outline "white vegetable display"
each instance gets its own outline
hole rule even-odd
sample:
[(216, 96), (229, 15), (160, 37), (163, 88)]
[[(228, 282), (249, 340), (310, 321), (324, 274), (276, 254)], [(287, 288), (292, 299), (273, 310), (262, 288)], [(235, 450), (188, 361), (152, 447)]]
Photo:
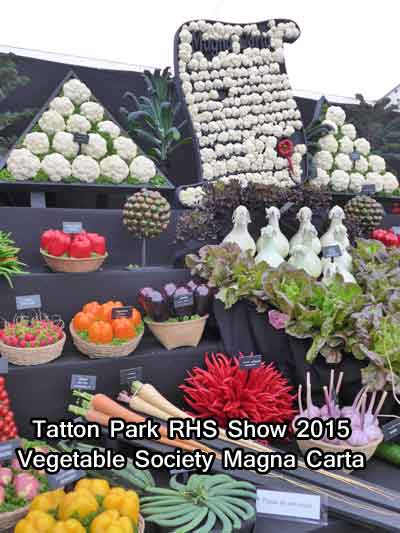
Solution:
[(229, 234), (224, 238), (223, 242), (231, 242), (235, 243), (244, 251), (250, 250), (254, 256), (256, 249), (256, 245), (248, 230), (248, 226), (251, 221), (250, 215), (248, 210), (245, 206), (239, 205), (235, 210), (232, 217), (233, 228)]
[(136, 178), (143, 183), (147, 183), (150, 179), (156, 175), (156, 168), (154, 162), (150, 159), (145, 156), (141, 155), (135, 158), (132, 162), (130, 166), (130, 173), (131, 177)]
[(10, 172), (15, 179), (19, 181), (23, 181), (28, 180), (32, 178), (36, 175), (40, 168), (40, 159), (35, 155), (31, 153), (28, 149), (24, 148), (14, 149), (9, 156), (7, 162), (7, 167)]
[(364, 185), (373, 184), (376, 191), (390, 194), (399, 188), (399, 182), (393, 174), (386, 172), (386, 164), (384, 158), (371, 152), (371, 146), (368, 140), (357, 136), (357, 130), (353, 124), (346, 122), (346, 112), (338, 106), (329, 106), (321, 120), (322, 124), (326, 124), (333, 127), (332, 131), (318, 140), (319, 151), (315, 153), (313, 160), (318, 174), (312, 181), (313, 185), (319, 188), (329, 187), (333, 192), (342, 192), (361, 193)]
[(54, 153), (45, 156), (41, 163), (41, 168), (47, 175), (52, 182), (60, 182), (63, 178), (67, 178), (71, 176), (71, 165), (69, 161), (63, 156), (60, 154)]
[[(235, 177), (242, 181), (277, 185), (291, 188), (302, 181), (302, 159), (305, 154), (305, 145), (297, 152), (298, 136), (291, 137), (303, 129), (301, 116), (291, 90), (289, 79), (284, 67), (284, 42), (293, 42), (299, 35), (299, 29), (294, 22), (270, 20), (264, 30), (260, 30), (257, 24), (235, 25), (218, 22), (193, 21), (183, 25), (178, 33), (178, 70), (177, 74), (199, 144), (201, 172), (203, 180), (219, 179), (226, 181)], [(280, 154), (279, 142), (284, 138), (292, 140), (295, 147), (287, 156)], [(213, 40), (212, 54), (209, 44), (208, 40)]]
[[(30, 131), (25, 133), (8, 155), (6, 171), (10, 178), (17, 180), (29, 180), (35, 178), (39, 181), (62, 181), (73, 182), (77, 180), (90, 184), (98, 179), (100, 183), (111, 183), (117, 185), (127, 181), (129, 184), (148, 183), (152, 186), (159, 186), (159, 178), (156, 167), (152, 160), (141, 154), (135, 142), (126, 135), (103, 106), (95, 100), (90, 89), (78, 79), (72, 78), (60, 85), (59, 94), (50, 100), (47, 108), (34, 121)], [(199, 199), (203, 193), (196, 193)], [(157, 181), (152, 182), (152, 178), (157, 177)]]
[(28, 134), (27, 134), (24, 140), (23, 145), (31, 152), (36, 155), (44, 154), (48, 154), (50, 144), (49, 143), (49, 139), (46, 133), (42, 132), (33, 132)]

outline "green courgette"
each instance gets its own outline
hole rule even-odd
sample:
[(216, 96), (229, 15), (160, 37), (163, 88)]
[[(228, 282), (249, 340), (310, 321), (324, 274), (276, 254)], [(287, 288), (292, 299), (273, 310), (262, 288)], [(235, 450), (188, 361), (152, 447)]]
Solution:
[(386, 442), (380, 444), (375, 452), (375, 456), (397, 466), (400, 466), (400, 444), (392, 442)]

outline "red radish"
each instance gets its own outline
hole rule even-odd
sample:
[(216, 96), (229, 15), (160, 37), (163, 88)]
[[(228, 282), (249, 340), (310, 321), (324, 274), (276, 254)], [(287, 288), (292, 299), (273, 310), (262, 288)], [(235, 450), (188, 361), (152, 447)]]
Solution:
[(18, 496), (23, 498), (27, 500), (31, 500), (37, 495), (39, 491), (40, 485), (39, 481), (31, 474), (27, 473), (22, 473), (16, 475), (14, 479), (13, 484), (15, 490)]
[(4, 486), (9, 484), (12, 480), (13, 474), (11, 469), (6, 467), (0, 467), (0, 485)]
[(19, 343), (19, 347), (21, 348), (25, 348), (27, 344), (28, 343), (24, 340), (20, 340)]
[(15, 457), (14, 457), (11, 462), (11, 468), (15, 471), (21, 472), (22, 470), (21, 466), (18, 459)]

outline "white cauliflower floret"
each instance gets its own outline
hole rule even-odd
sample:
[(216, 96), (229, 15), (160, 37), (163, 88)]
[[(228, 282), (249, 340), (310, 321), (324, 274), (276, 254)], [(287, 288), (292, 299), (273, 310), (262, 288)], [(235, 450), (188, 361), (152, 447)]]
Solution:
[(386, 164), (384, 159), (381, 156), (377, 155), (370, 155), (368, 158), (369, 166), (373, 172), (385, 172), (386, 168)]
[(365, 179), (363, 175), (362, 174), (357, 172), (354, 172), (350, 174), (350, 178), (349, 189), (351, 192), (357, 193), (361, 192), (362, 188), (365, 183)]
[(73, 134), (66, 132), (57, 132), (54, 137), (52, 144), (53, 150), (61, 154), (67, 158), (73, 158), (78, 154), (79, 150), (79, 144), (73, 141)]
[(346, 154), (338, 154), (335, 158), (335, 163), (336, 167), (340, 170), (349, 171), (351, 170), (353, 165), (351, 160), (349, 156)]
[(331, 153), (325, 150), (323, 150), (319, 152), (314, 156), (314, 161), (317, 167), (327, 171), (331, 169), (333, 164), (333, 157)]
[(80, 110), (81, 114), (87, 118), (91, 123), (97, 123), (103, 120), (104, 112), (104, 108), (99, 104), (95, 102), (85, 102), (80, 106)]
[(348, 173), (343, 170), (335, 170), (332, 174), (331, 176), (330, 185), (332, 189), (336, 192), (342, 192), (347, 190), (349, 185), (350, 178)]
[(340, 146), (340, 152), (344, 154), (349, 154), (353, 152), (353, 146), (354, 148), (353, 142), (349, 137), (345, 136), (341, 138), (339, 142)]
[(25, 138), (23, 143), (26, 148), (32, 153), (37, 155), (40, 154), (47, 154), (49, 150), (49, 140), (47, 134), (43, 132), (32, 132), (27, 134)]
[(382, 176), (383, 180), (383, 188), (384, 192), (389, 194), (395, 191), (399, 187), (399, 183), (395, 175), (390, 172), (387, 172)]
[(107, 154), (107, 144), (104, 138), (100, 134), (94, 133), (89, 133), (89, 144), (82, 144), (82, 152), (86, 155), (90, 156), (96, 159), (100, 159)]
[(132, 139), (125, 137), (121, 136), (121, 137), (116, 138), (113, 142), (114, 147), (118, 155), (122, 158), (127, 161), (132, 161), (136, 157), (137, 153), (137, 146)]
[(338, 106), (330, 106), (327, 111), (326, 116), (326, 120), (331, 121), (338, 125), (338, 126), (342, 126), (344, 124), (346, 117), (345, 111), (340, 107)]
[(129, 173), (129, 169), (127, 164), (122, 158), (117, 155), (112, 155), (103, 159), (100, 164), (101, 175), (107, 177), (111, 178), (114, 183), (120, 183), (124, 181), (127, 177)]
[(319, 145), (321, 149), (327, 151), (331, 153), (336, 153), (338, 150), (338, 143), (336, 139), (333, 134), (329, 134), (325, 136), (324, 136), (319, 139)]
[(364, 156), (360, 156), (360, 159), (356, 160), (355, 163), (355, 170), (363, 174), (364, 174), (368, 171), (369, 165), (368, 166), (368, 161)]
[(354, 145), (355, 151), (356, 151), (365, 156), (369, 154), (370, 152), (370, 143), (364, 138), (359, 138), (354, 141)]
[(368, 172), (366, 175), (366, 184), (371, 184), (375, 185), (375, 188), (376, 192), (381, 192), (383, 189), (384, 180), (383, 182), (383, 176), (376, 172)]
[(69, 116), (74, 113), (74, 109), (75, 109), (74, 105), (71, 100), (67, 97), (65, 96), (61, 96), (63, 97), (55, 97), (50, 103), (49, 108), (57, 112), (64, 117)]
[(82, 116), (77, 114), (72, 114), (69, 118), (67, 122), (67, 126), (66, 128), (68, 132), (75, 133), (79, 133), (86, 134), (91, 128), (91, 124), (86, 118)]
[(154, 162), (150, 159), (142, 155), (138, 155), (132, 162), (130, 166), (130, 173), (131, 177), (136, 178), (141, 182), (146, 183), (152, 178), (156, 175), (156, 168)]
[(307, 153), (307, 146), (304, 144), (296, 144), (294, 149), (295, 153), (298, 153), (303, 156), (304, 155)]
[(72, 163), (72, 175), (81, 181), (88, 183), (94, 182), (100, 175), (100, 167), (97, 161), (95, 161), (92, 157), (85, 155), (79, 155)]
[(191, 207), (198, 205), (200, 205), (205, 195), (204, 191), (203, 191), (202, 187), (190, 187), (181, 190), (179, 194), (179, 199), (182, 204), (186, 206)]
[(89, 100), (91, 96), (91, 92), (89, 88), (83, 83), (77, 79), (72, 79), (64, 84), (63, 89), (64, 96), (68, 97), (72, 102), (78, 105)]
[(65, 125), (64, 118), (58, 112), (53, 110), (48, 111), (44, 112), (38, 123), (41, 129), (46, 133), (51, 135), (61, 131), (65, 130)]
[(10, 154), (7, 161), (7, 167), (13, 178), (19, 181), (23, 181), (28, 180), (34, 177), (37, 173), (40, 168), (40, 159), (25, 148), (19, 149), (14, 149)]
[(108, 120), (100, 122), (97, 126), (97, 128), (101, 133), (105, 133), (109, 135), (112, 139), (116, 139), (120, 134), (120, 129), (118, 125), (109, 120)]
[(341, 127), (341, 131), (342, 135), (349, 137), (350, 139), (354, 141), (355, 140), (357, 136), (357, 132), (355, 127), (354, 125), (350, 123), (346, 123)]
[(310, 184), (315, 187), (322, 188), (327, 187), (330, 181), (330, 179), (329, 175), (326, 171), (321, 168), (317, 168), (317, 175), (315, 178), (311, 179)]
[(61, 154), (54, 153), (46, 156), (42, 161), (41, 166), (42, 170), (46, 173), (50, 180), (50, 181), (57, 182), (61, 181), (63, 179), (71, 176), (71, 165), (69, 161)]

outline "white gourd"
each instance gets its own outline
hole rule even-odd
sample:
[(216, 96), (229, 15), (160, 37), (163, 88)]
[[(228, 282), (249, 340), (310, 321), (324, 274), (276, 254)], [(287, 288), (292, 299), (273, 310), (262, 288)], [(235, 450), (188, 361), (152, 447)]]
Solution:
[[(352, 271), (352, 257), (348, 252), (345, 243), (348, 242), (347, 229), (342, 224), (334, 229), (333, 234), (334, 239), (330, 245), (337, 245), (341, 248), (342, 255), (334, 258), (337, 265), (340, 265), (342, 270), (346, 270), (350, 274)], [(330, 258), (323, 258), (322, 261), (323, 265), (331, 261)]]
[(291, 265), (304, 270), (311, 276), (317, 278), (321, 275), (322, 269), (322, 264), (317, 254), (312, 250), (312, 239), (315, 237), (316, 229), (306, 228), (304, 234), (304, 242), (302, 245), (298, 245), (293, 248), (292, 255), (289, 261)]
[[(277, 250), (280, 255), (284, 258), (289, 254), (289, 241), (281, 231), (279, 226), (280, 212), (278, 208), (273, 206), (266, 209), (266, 216), (268, 223), (266, 227), (271, 226), (275, 229), (277, 233), (275, 239), (277, 246)], [(257, 250), (260, 251), (262, 244), (261, 236), (257, 242)]]
[(283, 257), (278, 253), (276, 242), (277, 233), (276, 229), (271, 226), (263, 227), (261, 231), (260, 244), (260, 249), (255, 259), (256, 263), (264, 261), (271, 267), (276, 268), (284, 261)]
[[(295, 217), (299, 220), (299, 228), (297, 232), (290, 241), (290, 251), (295, 246), (299, 244), (303, 244), (303, 236), (304, 228), (310, 225), (315, 228), (312, 224), (312, 212), (309, 207), (305, 206), (300, 209)], [(314, 252), (318, 255), (321, 251), (321, 243), (317, 235), (313, 240), (313, 248)]]
[(239, 205), (235, 210), (232, 216), (233, 228), (229, 234), (224, 238), (223, 242), (232, 242), (237, 244), (241, 249), (243, 251), (251, 250), (252, 254), (254, 255), (256, 251), (256, 245), (254, 240), (251, 236), (248, 230), (248, 225), (251, 221), (251, 219), (248, 210), (245, 206)]
[[(345, 213), (341, 207), (336, 205), (331, 209), (329, 213), (330, 225), (326, 233), (322, 236), (320, 240), (322, 247), (329, 246), (336, 244), (336, 240), (334, 234), (335, 229), (341, 226), (345, 228), (343, 221), (345, 217)], [(350, 245), (346, 232), (346, 238), (343, 244), (346, 250)]]

